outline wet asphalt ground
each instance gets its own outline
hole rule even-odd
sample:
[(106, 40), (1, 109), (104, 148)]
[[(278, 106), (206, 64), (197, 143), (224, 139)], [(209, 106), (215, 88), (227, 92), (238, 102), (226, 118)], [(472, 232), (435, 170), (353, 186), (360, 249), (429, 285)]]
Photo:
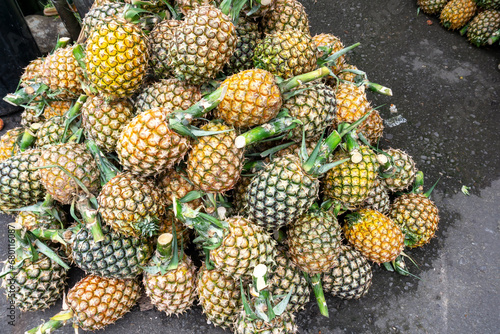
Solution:
[[(308, 12), (312, 35), (323, 32), (336, 34), (347, 45), (361, 43), (349, 56), (349, 62), (367, 72), (370, 80), (391, 87), (394, 93), (393, 97), (370, 94), (369, 98), (375, 106), (384, 105), (379, 109), (387, 124), (381, 146), (403, 149), (413, 156), (419, 169), (426, 174), (426, 188), (439, 179), (432, 197), (439, 208), (441, 221), (436, 237), (424, 248), (406, 251), (420, 267), (409, 267), (420, 278), (399, 276), (375, 265), (372, 289), (364, 298), (354, 301), (346, 301), (327, 296), (330, 318), (321, 317), (313, 300), (298, 316), (299, 332), (309, 334), (366, 333), (500, 333), (500, 190), (500, 141), (498, 134), (500, 119), (500, 46), (477, 49), (456, 32), (449, 32), (440, 26), (437, 18), (417, 13), (416, 1), (387, 0), (385, 4), (373, 1), (302, 1)], [(129, 314), (102, 332), (109, 334), (139, 333), (164, 334), (205, 333), (230, 333), (207, 324), (198, 306), (179, 317), (169, 317), (155, 310), (141, 311), (137, 305)], [(16, 313), (15, 326), (8, 325), (6, 299), (0, 300), (0, 333), (20, 333), (39, 324), (59, 311), (61, 302), (44, 312), (25, 314)], [(6, 223), (12, 219), (4, 214), (1, 218), (0, 240), (6, 240)], [(4, 117), (7, 129), (18, 125), (19, 115)], [(73, 268), (69, 287), (84, 275)], [(7, 242), (0, 242), (1, 259), (6, 258)], [(469, 197), (460, 191), (462, 186), (470, 187)], [(389, 112), (389, 104), (396, 105), (397, 113)], [(73, 333), (69, 326), (56, 333)]]

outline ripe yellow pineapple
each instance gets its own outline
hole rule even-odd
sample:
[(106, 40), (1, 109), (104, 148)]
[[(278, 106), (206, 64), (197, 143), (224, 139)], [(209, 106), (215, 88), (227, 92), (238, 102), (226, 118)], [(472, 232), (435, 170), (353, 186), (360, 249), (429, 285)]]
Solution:
[(146, 74), (146, 70), (148, 65), (148, 56), (146, 38), (143, 34), (140, 27), (119, 18), (110, 17), (104, 19), (98, 23), (92, 31), (87, 41), (85, 53), (85, 62), (89, 80), (99, 92), (102, 95), (107, 99), (115, 99), (128, 97), (138, 90)]
[[(341, 50), (345, 47), (339, 38), (331, 34), (322, 33), (317, 35), (313, 36), (313, 40), (317, 47), (331, 47), (332, 49), (330, 55)], [(345, 60), (345, 54), (336, 59), (334, 64), (331, 65), (331, 68), (334, 73), (337, 74), (344, 68)], [(323, 56), (323, 51), (318, 50), (318, 58)]]
[(452, 0), (447, 3), (441, 12), (440, 16), (441, 24), (446, 28), (450, 30), (454, 30), (459, 29), (466, 25), (474, 16), (477, 10), (477, 6), (475, 0)]
[(344, 226), (344, 233), (347, 240), (350, 244), (364, 255), (368, 259), (378, 264), (393, 261), (402, 251), (404, 247), (404, 237), (400, 228), (388, 217), (374, 210), (368, 209), (362, 209), (349, 216), (348, 221)]

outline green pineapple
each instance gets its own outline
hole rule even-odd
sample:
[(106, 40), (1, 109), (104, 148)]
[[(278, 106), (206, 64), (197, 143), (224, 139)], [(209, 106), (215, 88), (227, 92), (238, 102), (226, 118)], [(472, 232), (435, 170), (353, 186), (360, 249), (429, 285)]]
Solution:
[(450, 0), (417, 0), (417, 4), (422, 11), (427, 14), (438, 14), (442, 11), (445, 6), (449, 1)]
[[(417, 171), (414, 161), (410, 155), (398, 149), (389, 148), (384, 150), (383, 149), (384, 155), (379, 157), (380, 162), (385, 162), (382, 164), (381, 169), (383, 178), (381, 180), (382, 184), (391, 192), (402, 191), (408, 188), (414, 182)], [(389, 158), (386, 163), (384, 158)]]
[(485, 10), (472, 19), (468, 26), (467, 33), (467, 37), (470, 42), (478, 47), (486, 45), (488, 43), (488, 39), (498, 30), (500, 29), (500, 11), (496, 10)]
[(253, 60), (254, 50), (261, 36), (261, 34), (258, 28), (258, 23), (241, 15), (236, 24), (236, 34), (238, 38), (235, 50), (228, 62), (224, 68), (224, 73), (233, 74), (253, 68)]

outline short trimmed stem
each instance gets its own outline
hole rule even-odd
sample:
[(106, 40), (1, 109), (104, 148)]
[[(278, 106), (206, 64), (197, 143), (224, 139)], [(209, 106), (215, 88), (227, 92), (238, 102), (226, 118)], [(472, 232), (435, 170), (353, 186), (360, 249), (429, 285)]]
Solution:
[(372, 91), (383, 95), (389, 96), (393, 96), (392, 90), (389, 88), (376, 83), (371, 82), (367, 81), (368, 82), (365, 82), (366, 87)]
[(101, 227), (98, 217), (98, 213), (97, 209), (92, 208), (90, 200), (86, 198), (82, 201), (77, 201), (77, 207), (82, 217), (85, 222), (87, 227), (90, 228), (92, 234), (95, 242), (98, 242), (104, 240), (104, 236)]
[(286, 92), (301, 85), (301, 84), (316, 80), (326, 76), (330, 74), (330, 71), (326, 65), (316, 70), (299, 75), (284, 81), (279, 84), (280, 89), (282, 93)]
[(296, 126), (295, 118), (289, 117), (280, 117), (270, 122), (256, 127), (242, 134), (235, 139), (235, 144), (237, 148), (241, 148), (245, 147), (249, 145), (288, 131), (292, 129)]
[(157, 244), (157, 251), (162, 258), (168, 259), (171, 257), (172, 253), (172, 249), (173, 235), (170, 233), (163, 233), (158, 237)]
[(70, 41), (70, 38), (66, 37), (62, 37), (58, 39), (56, 44), (54, 48), (54, 51), (60, 49), (58, 48), (63, 48), (67, 46), (67, 45)]
[(310, 173), (314, 174), (314, 171), (319, 169), (325, 162), (328, 158), (331, 153), (335, 150), (342, 140), (342, 136), (338, 132), (334, 130), (326, 140), (322, 143), (321, 150), (318, 156), (311, 155), (307, 161), (303, 164), (303, 168), (306, 173), (310, 174)]
[(32, 146), (36, 139), (36, 138), (33, 134), (29, 129), (25, 129), (23, 135), (19, 144), (20, 149), (22, 152), (26, 150), (30, 147)]
[(72, 119), (73, 118), (79, 113), (82, 106), (85, 102), (87, 100), (87, 96), (82, 94), (71, 108), (66, 115), (67, 120), (68, 119)]
[(491, 35), (492, 36), (488, 38), (488, 44), (492, 45), (493, 44), (500, 40), (500, 30), (497, 31)]
[(311, 285), (315, 296), (317, 301), (317, 304), (319, 308), (321, 314), (326, 317), (329, 317), (329, 314), (325, 296), (324, 297), (324, 292), (322, 286), (321, 278), (321, 274), (317, 274), (309, 278), (310, 279)]

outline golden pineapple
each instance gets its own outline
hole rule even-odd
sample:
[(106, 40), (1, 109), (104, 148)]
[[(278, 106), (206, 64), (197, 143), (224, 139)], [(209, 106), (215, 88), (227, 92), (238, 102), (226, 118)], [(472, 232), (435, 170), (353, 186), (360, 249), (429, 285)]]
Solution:
[(19, 148), (17, 143), (20, 138), (24, 132), (24, 128), (20, 127), (16, 127), (6, 131), (0, 138), (0, 162), (3, 161), (19, 152)]
[[(175, 168), (169, 170), (159, 178), (158, 185), (162, 192), (162, 197), (166, 207), (172, 204), (172, 199), (174, 196), (178, 200), (186, 196), (189, 192), (197, 190), (196, 186), (193, 183), (189, 178), (185, 170), (178, 170)], [(197, 199), (187, 203), (194, 209), (199, 207), (203, 205), (201, 199)]]
[(279, 86), (276, 83), (274, 75), (267, 71), (259, 69), (252, 69), (243, 71), (229, 77), (221, 84), (221, 87), (226, 87), (227, 91), (219, 104), (215, 112), (215, 117), (223, 119), (226, 124), (238, 127), (250, 127), (265, 123), (276, 117), (282, 105), (282, 99)]
[(404, 236), (400, 228), (388, 217), (374, 210), (368, 209), (361, 209), (355, 212), (349, 217), (348, 221), (344, 226), (344, 234), (348, 242), (365, 256), (369, 260), (379, 264), (392, 261), (403, 251), (404, 245)]
[(145, 77), (148, 64), (148, 56), (146, 38), (139, 27), (122, 19), (111, 17), (104, 19), (98, 23), (92, 31), (87, 41), (85, 53), (85, 61), (89, 80), (104, 98), (109, 99), (116, 99), (129, 97), (139, 89), (142, 82)]
[(450, 30), (454, 30), (459, 29), (466, 25), (474, 16), (476, 14), (477, 8), (476, 2), (473, 0), (452, 0), (446, 4), (441, 12), (440, 16), (441, 24), (446, 28)]
[(87, 137), (95, 141), (96, 145), (104, 152), (114, 152), (119, 138), (124, 127), (131, 121), (134, 116), (134, 109), (132, 104), (126, 99), (117, 100), (109, 102), (98, 96), (89, 96), (81, 108), (82, 116), (82, 126)]
[(62, 116), (71, 108), (73, 104), (73, 100), (52, 100), (47, 103), (43, 110), (43, 114), (44, 118), (48, 120), (49, 119), (56, 116)]
[(244, 150), (236, 147), (235, 142), (237, 135), (234, 129), (223, 124), (219, 124), (214, 122), (210, 122), (200, 128), (205, 131), (230, 131), (223, 133), (198, 138), (198, 143), (194, 145), (187, 159), (187, 170), (190, 180), (201, 190), (208, 193), (223, 193), (233, 188), (239, 179), (243, 165), (244, 155)]
[(137, 115), (123, 130), (117, 143), (116, 151), (120, 161), (124, 168), (132, 173), (142, 176), (150, 176), (159, 174), (163, 171), (171, 168), (182, 159), (189, 149), (189, 143), (188, 139), (178, 134), (169, 128), (167, 115), (170, 110), (155, 108)]
[(180, 11), (185, 15), (186, 15), (192, 10), (200, 6), (204, 6), (208, 5), (212, 2), (208, 0), (175, 0), (174, 2), (176, 3), (179, 8)]

